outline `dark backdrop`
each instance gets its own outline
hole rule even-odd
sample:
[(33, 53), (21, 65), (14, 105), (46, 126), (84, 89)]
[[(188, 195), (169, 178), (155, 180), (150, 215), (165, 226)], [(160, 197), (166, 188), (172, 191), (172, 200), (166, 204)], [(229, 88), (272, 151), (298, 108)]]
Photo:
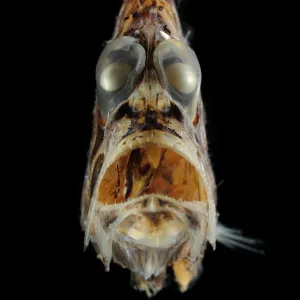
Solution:
[[(87, 160), (87, 153), (91, 136), (95, 86), (94, 77), (95, 66), (104, 42), (111, 37), (121, 0), (102, 1), (97, 3), (75, 2), (62, 5), (49, 4), (36, 8), (39, 20), (33, 24), (36, 47), (33, 54), (40, 63), (42, 71), (35, 74), (40, 90), (35, 105), (37, 109), (36, 138), (41, 150), (35, 152), (37, 164), (43, 171), (37, 180), (41, 180), (41, 192), (37, 198), (43, 205), (35, 205), (41, 219), (33, 235), (37, 237), (31, 249), (34, 258), (30, 260), (30, 266), (38, 266), (34, 279), (29, 274), (27, 279), (32, 283), (27, 286), (30, 292), (40, 287), (42, 295), (61, 298), (82, 297), (89, 299), (105, 299), (118, 297), (146, 299), (144, 294), (133, 291), (129, 284), (129, 272), (112, 263), (110, 273), (105, 272), (92, 247), (83, 252), (83, 233), (79, 225), (81, 188)], [(258, 78), (260, 71), (261, 51), (255, 13), (258, 8), (250, 5), (230, 7), (226, 4), (221, 6), (213, 1), (182, 0), (179, 10), (184, 29), (192, 29), (191, 44), (199, 59), (203, 75), (202, 94), (207, 113), (207, 127), (211, 158), (218, 185), (218, 209), (225, 224), (243, 229), (247, 235), (264, 239), (267, 243), (266, 230), (267, 184), (263, 166), (265, 154), (258, 137), (262, 137), (259, 109), (262, 98)], [(267, 295), (267, 277), (266, 257), (242, 251), (231, 251), (218, 244), (216, 252), (208, 250), (204, 263), (205, 272), (192, 289), (182, 296), (174, 283), (157, 295), (157, 299), (204, 299), (222, 297), (241, 298)], [(268, 255), (268, 243), (265, 250)], [(41, 23), (46, 26), (38, 28)]]

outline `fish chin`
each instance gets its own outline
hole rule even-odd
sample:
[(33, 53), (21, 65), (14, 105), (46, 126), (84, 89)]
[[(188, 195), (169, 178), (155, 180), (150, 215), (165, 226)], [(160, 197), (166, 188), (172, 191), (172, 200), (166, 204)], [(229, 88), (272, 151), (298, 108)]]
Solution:
[(184, 214), (168, 201), (162, 201), (158, 195), (149, 195), (144, 197), (127, 208), (129, 211), (120, 222), (116, 225), (114, 230), (113, 255), (114, 260), (125, 267), (138, 274), (146, 281), (152, 276), (156, 277), (166, 270), (167, 265), (171, 259), (188, 237), (188, 225)]

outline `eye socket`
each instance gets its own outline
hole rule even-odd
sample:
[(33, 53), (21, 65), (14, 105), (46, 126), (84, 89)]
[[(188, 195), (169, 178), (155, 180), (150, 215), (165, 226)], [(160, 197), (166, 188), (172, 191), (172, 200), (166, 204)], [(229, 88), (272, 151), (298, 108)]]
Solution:
[(165, 40), (158, 45), (154, 52), (154, 64), (162, 84), (169, 93), (173, 100), (181, 104), (191, 117), (194, 118), (196, 114), (198, 101), (200, 93), (201, 75), (201, 69), (195, 52), (188, 46), (182, 42), (170, 38), (169, 40)]
[(139, 44), (138, 44), (136, 39), (132, 37), (120, 37), (109, 43), (102, 52), (97, 63), (96, 72), (97, 98), (102, 117), (106, 120), (109, 113), (122, 102), (128, 99), (135, 89), (145, 66), (145, 49)]

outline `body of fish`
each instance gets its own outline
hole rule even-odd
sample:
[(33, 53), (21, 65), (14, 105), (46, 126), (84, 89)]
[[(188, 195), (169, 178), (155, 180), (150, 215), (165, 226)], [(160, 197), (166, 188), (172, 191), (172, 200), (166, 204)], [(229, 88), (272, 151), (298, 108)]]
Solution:
[(173, 268), (175, 279), (182, 293), (187, 290), (200, 273), (204, 253), (208, 243), (215, 249), (217, 224), (216, 209), (216, 187), (208, 152), (205, 128), (205, 114), (200, 92), (201, 72), (197, 56), (187, 43), (183, 35), (175, 5), (172, 0), (124, 0), (115, 28), (113, 36), (100, 55), (96, 70), (97, 98), (94, 111), (93, 137), (91, 143), (82, 199), (82, 226), (85, 231), (85, 246), (92, 242), (107, 271), (112, 260), (132, 272), (132, 284), (135, 288), (146, 292), (148, 296), (155, 294), (164, 287), (167, 269)]

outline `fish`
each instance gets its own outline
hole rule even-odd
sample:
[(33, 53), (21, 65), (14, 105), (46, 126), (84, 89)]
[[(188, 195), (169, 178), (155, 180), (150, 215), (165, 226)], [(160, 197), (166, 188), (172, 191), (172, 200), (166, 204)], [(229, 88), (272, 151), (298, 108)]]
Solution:
[(98, 59), (95, 72), (96, 90), (96, 99), (93, 114), (93, 129), (82, 193), (81, 206), (81, 225), (84, 232), (84, 246), (92, 244), (106, 271), (110, 271), (110, 264), (113, 262), (131, 271), (131, 284), (134, 289), (145, 292), (148, 297), (152, 297), (166, 287), (167, 272), (171, 268), (176, 282), (182, 294), (189, 289), (202, 273), (202, 264), (208, 244), (215, 250), (217, 241), (230, 248), (241, 248), (252, 251), (257, 251), (257, 240), (243, 236), (240, 230), (227, 227), (219, 222), (219, 215), (217, 211), (217, 187), (209, 153), (206, 131), (206, 116), (201, 91), (201, 68), (196, 54), (183, 33), (176, 5), (173, 0), (124, 0), (117, 19), (112, 37), (106, 44)]

